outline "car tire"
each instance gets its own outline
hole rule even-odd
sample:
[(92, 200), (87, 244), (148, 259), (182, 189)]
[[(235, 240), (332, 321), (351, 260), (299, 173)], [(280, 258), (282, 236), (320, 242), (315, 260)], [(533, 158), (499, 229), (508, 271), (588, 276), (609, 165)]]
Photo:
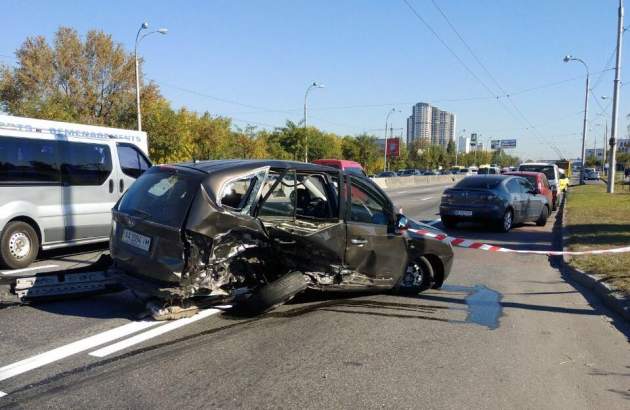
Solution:
[(511, 209), (507, 209), (502, 218), (499, 222), (498, 225), (500, 232), (507, 233), (510, 231), (513, 225), (513, 212)]
[(299, 272), (291, 272), (282, 277), (257, 289), (250, 297), (237, 303), (233, 310), (235, 313), (243, 315), (259, 315), (289, 301), (297, 294), (303, 291), (308, 287), (308, 283), (303, 273)]
[(541, 213), (539, 217), (536, 221), (536, 225), (538, 226), (542, 226), (546, 225), (548, 218), (549, 214), (549, 210), (548, 206), (543, 206)]
[(442, 225), (446, 228), (452, 229), (456, 228), (457, 224), (457, 219), (447, 216), (442, 216), (441, 219)]
[(28, 223), (21, 221), (12, 221), (7, 224), (0, 235), (0, 266), (11, 269), (27, 268), (35, 259), (39, 250), (39, 238), (34, 228)]
[(408, 295), (411, 294), (417, 294), (432, 287), (434, 280), (434, 271), (432, 265), (426, 257), (422, 256), (409, 263), (403, 276), (400, 280), (395, 289), (400, 294)]

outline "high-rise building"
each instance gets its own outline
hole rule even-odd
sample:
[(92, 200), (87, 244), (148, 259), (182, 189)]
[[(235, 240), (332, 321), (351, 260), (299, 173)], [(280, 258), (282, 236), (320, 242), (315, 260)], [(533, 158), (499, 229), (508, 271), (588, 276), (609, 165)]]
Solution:
[(412, 114), (407, 120), (407, 144), (410, 146), (414, 141), (423, 139), (432, 144), (440, 145), (446, 148), (450, 140), (454, 140), (455, 124), (455, 115), (432, 106), (430, 104), (421, 102), (412, 107)]
[(471, 148), (470, 144), (471, 140), (469, 136), (464, 135), (459, 137), (459, 141), (457, 149), (458, 154), (465, 154), (470, 152)]

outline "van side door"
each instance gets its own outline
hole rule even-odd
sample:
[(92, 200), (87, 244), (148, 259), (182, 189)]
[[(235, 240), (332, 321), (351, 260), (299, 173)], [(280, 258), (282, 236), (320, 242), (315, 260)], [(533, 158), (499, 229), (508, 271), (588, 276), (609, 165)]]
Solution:
[(114, 188), (114, 180), (115, 175), (112, 149), (114, 144), (65, 141), (60, 141), (60, 167), (62, 183), (62, 194), (61, 198), (64, 223), (64, 242), (93, 239), (105, 239), (109, 236), (111, 221), (111, 211), (117, 199)]
[(138, 177), (151, 167), (151, 162), (137, 146), (127, 143), (116, 143), (116, 153), (119, 166), (117, 170), (117, 175), (115, 181), (115, 190), (117, 198), (121, 196)]

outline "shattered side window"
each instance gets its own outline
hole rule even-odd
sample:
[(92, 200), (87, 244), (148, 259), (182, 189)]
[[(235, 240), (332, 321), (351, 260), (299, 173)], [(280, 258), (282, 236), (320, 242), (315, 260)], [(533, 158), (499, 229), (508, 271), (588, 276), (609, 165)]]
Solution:
[(220, 199), (220, 204), (238, 211), (242, 210), (246, 204), (250, 194), (257, 181), (256, 177), (251, 176), (233, 181), (225, 185), (222, 191)]
[[(291, 172), (282, 177), (276, 173), (270, 173), (267, 178), (262, 189), (262, 198), (268, 195), (267, 199), (261, 206), (258, 213), (258, 217), (289, 217), (293, 219), (295, 207), (295, 174)], [(273, 190), (269, 196), (269, 190), (273, 188)], [(279, 181), (280, 182), (275, 185)]]

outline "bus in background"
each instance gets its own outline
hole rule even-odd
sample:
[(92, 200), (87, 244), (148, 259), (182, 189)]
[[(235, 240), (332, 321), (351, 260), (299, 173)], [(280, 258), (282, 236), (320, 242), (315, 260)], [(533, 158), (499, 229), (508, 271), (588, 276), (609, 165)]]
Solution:
[(0, 115), (0, 266), (13, 269), (25, 268), (35, 259), (39, 251), (76, 245), (108, 241), (111, 227), (111, 209), (125, 191), (151, 164), (147, 155), (147, 135), (143, 132), (46, 120)]
[(328, 166), (340, 169), (354, 175), (367, 177), (367, 175), (363, 169), (360, 163), (353, 161), (349, 160), (331, 159), (318, 159), (318, 160), (311, 161), (315, 164)]

